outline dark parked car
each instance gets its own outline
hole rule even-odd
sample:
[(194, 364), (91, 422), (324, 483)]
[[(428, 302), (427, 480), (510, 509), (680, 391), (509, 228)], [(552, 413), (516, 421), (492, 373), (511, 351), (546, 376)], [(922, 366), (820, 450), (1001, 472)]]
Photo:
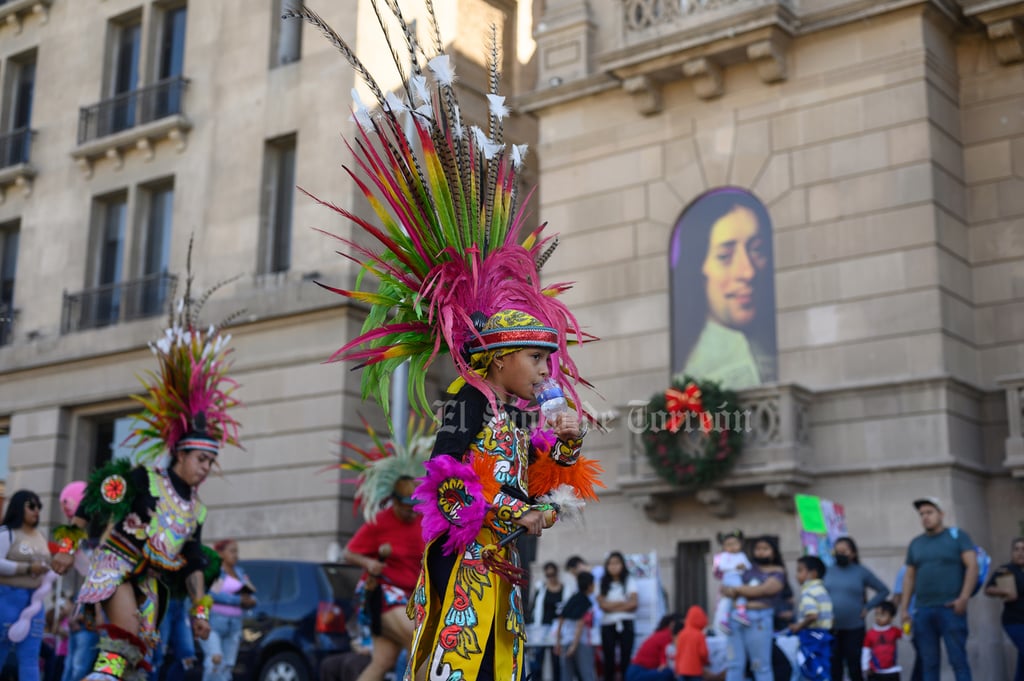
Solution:
[(329, 655), (350, 650), (348, 626), (357, 613), (354, 591), (361, 572), (359, 568), (347, 565), (281, 560), (241, 560), (240, 564), (257, 590), (258, 606), (247, 612), (243, 624), (242, 640), (234, 673), (234, 681), (317, 681), (320, 662)]

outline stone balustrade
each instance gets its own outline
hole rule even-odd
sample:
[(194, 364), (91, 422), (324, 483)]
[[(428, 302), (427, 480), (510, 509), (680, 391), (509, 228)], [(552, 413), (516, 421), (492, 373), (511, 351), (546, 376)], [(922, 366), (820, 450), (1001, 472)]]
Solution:
[(660, 478), (649, 465), (641, 438), (645, 422), (646, 402), (635, 402), (625, 407), (629, 436), (628, 457), (619, 464), (619, 488), (654, 521), (665, 522), (670, 518), (671, 499), (683, 495), (692, 495), (718, 515), (726, 518), (734, 513), (732, 494), (738, 490), (758, 488), (777, 501), (781, 509), (792, 510), (792, 498), (813, 480), (810, 471), (813, 458), (809, 425), (809, 414), (813, 393), (797, 385), (766, 385), (739, 392), (741, 411), (730, 423), (741, 427), (745, 433), (743, 450), (732, 471), (712, 488), (696, 489), (683, 489)]

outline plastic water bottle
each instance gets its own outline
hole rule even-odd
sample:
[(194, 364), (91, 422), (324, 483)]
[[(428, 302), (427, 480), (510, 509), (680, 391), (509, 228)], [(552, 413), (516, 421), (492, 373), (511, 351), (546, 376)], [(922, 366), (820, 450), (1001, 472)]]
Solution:
[(561, 388), (552, 378), (548, 378), (534, 386), (534, 394), (539, 405), (546, 422), (551, 422), (560, 414), (568, 412), (568, 405)]

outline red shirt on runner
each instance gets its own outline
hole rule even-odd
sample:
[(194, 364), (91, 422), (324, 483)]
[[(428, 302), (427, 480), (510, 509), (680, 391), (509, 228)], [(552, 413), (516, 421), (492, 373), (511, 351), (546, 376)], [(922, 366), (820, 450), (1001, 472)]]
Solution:
[(390, 507), (379, 512), (371, 522), (367, 522), (359, 528), (346, 547), (349, 552), (376, 558), (381, 544), (391, 544), (391, 554), (383, 563), (382, 577), (384, 582), (392, 584), (410, 594), (414, 589), (420, 572), (425, 546), (422, 536), (420, 516), (416, 515), (413, 523), (403, 523)]

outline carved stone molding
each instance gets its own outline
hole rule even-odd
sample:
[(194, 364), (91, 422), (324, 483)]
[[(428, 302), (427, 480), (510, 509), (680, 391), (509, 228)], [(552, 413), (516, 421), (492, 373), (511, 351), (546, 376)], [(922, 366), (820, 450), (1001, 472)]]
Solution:
[(668, 522), (671, 517), (671, 499), (665, 495), (655, 494), (630, 495), (630, 501), (634, 507), (644, 512), (645, 516), (652, 522), (662, 524)]
[(27, 198), (31, 195), (33, 184), (33, 179), (36, 173), (35, 169), (30, 164), (22, 163), (0, 169), (0, 204), (4, 203), (12, 192), (19, 191), (23, 197)]
[(996, 382), (1005, 389), (1005, 393), (1007, 413), (1008, 434), (1005, 444), (1005, 457), (1003, 465), (1010, 470), (1012, 477), (1024, 480), (1024, 373), (1019, 375), (999, 377)]
[(718, 64), (706, 57), (701, 57), (684, 63), (682, 69), (685, 76), (693, 81), (694, 90), (698, 97), (705, 100), (715, 98), (724, 94), (724, 79), (722, 69)]
[(0, 28), (5, 24), (13, 29), (16, 34), (21, 34), (25, 19), (32, 14), (40, 16), (40, 23), (44, 24), (48, 22), (49, 10), (52, 0), (12, 0), (0, 6)]
[(764, 490), (766, 495), (774, 500), (778, 509), (784, 512), (791, 513), (795, 513), (796, 509), (794, 495), (801, 493), (802, 489), (792, 484), (786, 483), (773, 483), (765, 485)]
[(702, 504), (708, 507), (712, 514), (719, 518), (728, 518), (733, 517), (736, 513), (734, 498), (730, 495), (718, 489), (701, 489), (696, 494), (696, 499)]
[(648, 76), (640, 75), (623, 80), (623, 89), (632, 96), (636, 110), (643, 115), (651, 115), (662, 112), (663, 107), (661, 85)]
[(989, 24), (987, 28), (987, 35), (993, 43), (999, 61), (1005, 65), (1016, 63), (1024, 60), (1024, 22), (1019, 18), (1011, 18)]
[(754, 65), (762, 81), (767, 84), (775, 83), (785, 80), (787, 76), (786, 48), (788, 44), (788, 39), (782, 39), (781, 34), (777, 33), (770, 38), (750, 44), (746, 48), (747, 57)]
[(92, 178), (95, 164), (99, 161), (105, 159), (110, 162), (113, 169), (118, 170), (123, 167), (126, 156), (130, 153), (137, 153), (146, 161), (154, 159), (157, 144), (165, 140), (170, 141), (176, 151), (180, 153), (187, 147), (188, 132), (191, 128), (191, 123), (184, 115), (177, 114), (149, 123), (137, 126), (120, 132), (83, 143), (70, 153), (75, 160), (86, 179)]
[(592, 58), (594, 37), (596, 29), (586, 0), (553, 0), (548, 3), (543, 16), (538, 23), (535, 32), (538, 54), (538, 89), (556, 88), (568, 83), (587, 78), (592, 72)]

